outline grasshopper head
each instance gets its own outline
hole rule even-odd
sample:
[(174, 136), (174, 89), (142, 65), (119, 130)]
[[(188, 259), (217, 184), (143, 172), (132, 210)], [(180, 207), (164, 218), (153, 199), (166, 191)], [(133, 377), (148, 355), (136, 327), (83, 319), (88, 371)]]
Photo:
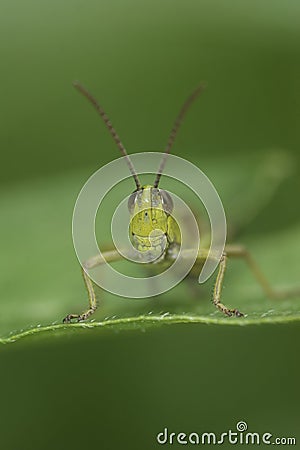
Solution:
[(161, 254), (170, 249), (173, 243), (178, 244), (180, 241), (180, 232), (175, 220), (170, 215), (173, 209), (173, 202), (169, 194), (165, 191), (158, 188), (165, 164), (174, 142), (176, 135), (186, 113), (192, 103), (203, 90), (204, 85), (200, 84), (188, 98), (183, 105), (177, 117), (171, 130), (163, 158), (157, 173), (153, 186), (149, 185), (142, 186), (137, 173), (125, 148), (102, 106), (97, 101), (84, 86), (77, 82), (74, 82), (74, 87), (86, 97), (94, 107), (102, 119), (113, 139), (124, 157), (135, 183), (137, 189), (129, 196), (128, 207), (131, 215), (130, 226), (130, 238), (134, 247), (138, 250), (144, 252), (149, 251)]
[(154, 251), (160, 254), (168, 247), (168, 220), (173, 208), (173, 202), (170, 195), (166, 191), (154, 187), (150, 185), (145, 185), (131, 194), (128, 201), (128, 208), (131, 216), (130, 225), (130, 238), (133, 245), (138, 251)]

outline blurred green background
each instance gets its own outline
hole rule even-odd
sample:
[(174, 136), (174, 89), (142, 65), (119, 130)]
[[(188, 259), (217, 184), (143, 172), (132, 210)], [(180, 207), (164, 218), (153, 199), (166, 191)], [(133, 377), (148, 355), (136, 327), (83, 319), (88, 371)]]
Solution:
[[(119, 156), (114, 144), (93, 110), (72, 88), (72, 81), (77, 78), (88, 87), (105, 107), (129, 152), (163, 150), (173, 120), (183, 100), (201, 80), (207, 81), (208, 88), (189, 113), (174, 147), (174, 153), (196, 163), (212, 178), (224, 202), (245, 188), (251, 193), (251, 173), (269, 150), (284, 149), (291, 159), (294, 171), (241, 236), (242, 241), (254, 248), (275, 282), (285, 269), (285, 282), (298, 282), (299, 227), (300, 213), (297, 202), (300, 192), (299, 174), (300, 38), (300, 4), (295, 1), (163, 1), (114, 0), (110, 1), (1, 1), (0, 5), (1, 97), (1, 164), (0, 168), (1, 302), (0, 335), (5, 337), (11, 330), (60, 320), (67, 313), (84, 307), (85, 294), (71, 240), (71, 217), (76, 196), (87, 177), (102, 165)], [(299, 324), (245, 327), (185, 325), (116, 333), (112, 331), (86, 332), (30, 338), (1, 348), (1, 444), (7, 450), (87, 448), (116, 449), (152, 449), (157, 447), (155, 437), (165, 426), (174, 432), (209, 431), (221, 432), (234, 428), (237, 421), (245, 419), (252, 431), (270, 432), (279, 436), (299, 436)], [(111, 299), (114, 310), (106, 303), (102, 315), (139, 313), (151, 310), (151, 300), (142, 303)], [(157, 306), (167, 312), (173, 300), (182, 311), (196, 310), (195, 301), (180, 295), (178, 290)], [(238, 264), (226, 279), (227, 302), (236, 283), (252, 280)], [(210, 287), (204, 297), (206, 312), (211, 313)], [(271, 272), (266, 263), (271, 257), (277, 269)]]

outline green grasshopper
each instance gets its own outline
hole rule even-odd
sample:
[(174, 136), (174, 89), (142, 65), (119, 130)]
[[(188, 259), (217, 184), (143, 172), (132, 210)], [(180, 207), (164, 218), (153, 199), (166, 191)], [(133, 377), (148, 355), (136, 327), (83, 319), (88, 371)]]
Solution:
[[(89, 100), (99, 114), (120, 151), (125, 158), (129, 169), (135, 183), (136, 188), (129, 198), (128, 207), (130, 214), (130, 220), (129, 231), (132, 244), (139, 252), (159, 251), (163, 248), (162, 255), (151, 264), (155, 264), (163, 262), (174, 261), (179, 251), (181, 240), (178, 224), (172, 216), (173, 202), (170, 193), (158, 187), (165, 165), (167, 157), (170, 153), (178, 131), (186, 113), (193, 102), (205, 88), (203, 84), (199, 85), (187, 99), (184, 103), (174, 123), (170, 133), (162, 160), (153, 185), (142, 185), (128, 154), (106, 113), (93, 96), (79, 83), (75, 82), (74, 87)], [(228, 258), (240, 258), (244, 259), (266, 296), (270, 298), (283, 298), (294, 294), (294, 292), (279, 292), (271, 286), (247, 249), (243, 246), (231, 245), (226, 245), (220, 261), (213, 292), (212, 302), (218, 310), (227, 316), (243, 317), (245, 315), (236, 308), (229, 308), (221, 302), (221, 292)], [(86, 271), (94, 267), (99, 266), (105, 262), (119, 261), (122, 257), (116, 249), (102, 252), (102, 256), (91, 258), (85, 262), (82, 268), (82, 272), (89, 299), (89, 307), (80, 314), (69, 314), (63, 319), (63, 323), (68, 323), (75, 319), (79, 322), (85, 320), (97, 310), (97, 302), (93, 284)], [(202, 266), (208, 256), (208, 250), (200, 249), (191, 274), (200, 272), (196, 269)], [(148, 238), (152, 232), (152, 239)], [(156, 233), (153, 238), (154, 229)]]

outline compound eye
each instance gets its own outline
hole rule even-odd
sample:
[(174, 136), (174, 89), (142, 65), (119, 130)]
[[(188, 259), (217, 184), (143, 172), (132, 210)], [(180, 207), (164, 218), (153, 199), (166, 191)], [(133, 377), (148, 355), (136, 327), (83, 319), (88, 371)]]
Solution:
[(171, 214), (173, 210), (174, 206), (173, 201), (170, 195), (167, 191), (159, 189), (161, 190), (159, 190), (162, 200), (163, 208), (166, 213)]
[(130, 214), (133, 214), (135, 204), (137, 197), (138, 192), (136, 191), (135, 191), (129, 196), (128, 201), (128, 209)]

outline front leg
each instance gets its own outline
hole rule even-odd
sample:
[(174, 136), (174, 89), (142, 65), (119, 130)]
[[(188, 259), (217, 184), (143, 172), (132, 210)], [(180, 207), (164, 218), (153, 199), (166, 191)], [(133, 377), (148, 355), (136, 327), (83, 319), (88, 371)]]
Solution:
[(89, 277), (85, 271), (83, 267), (82, 269), (82, 273), (84, 280), (85, 285), (88, 293), (89, 303), (89, 308), (80, 314), (69, 314), (63, 319), (63, 323), (70, 323), (73, 319), (77, 319), (77, 323), (85, 320), (95, 312), (97, 308), (97, 303), (95, 293), (91, 279)]
[[(266, 296), (275, 299), (281, 299), (292, 298), (300, 295), (300, 288), (281, 290), (274, 289), (268, 281), (255, 261), (245, 247), (242, 246), (226, 245), (225, 250), (219, 264), (219, 268), (213, 293), (213, 303), (219, 310), (228, 316), (233, 316), (241, 317), (245, 315), (237, 309), (231, 309), (226, 307), (221, 301), (221, 293), (225, 271), (226, 269), (227, 257), (232, 258), (240, 258), (244, 259)], [(208, 250), (203, 250), (198, 257), (198, 261), (204, 261), (208, 255)]]
[(85, 320), (89, 317), (96, 311), (97, 307), (97, 302), (95, 293), (92, 282), (86, 270), (102, 265), (106, 262), (112, 262), (121, 259), (121, 255), (115, 250), (106, 251), (100, 254), (95, 257), (91, 258), (85, 262), (82, 268), (82, 272), (85, 285), (87, 290), (89, 302), (89, 307), (84, 311), (80, 314), (69, 314), (63, 319), (63, 323), (71, 323), (72, 319), (76, 319), (78, 323)]
[(231, 309), (227, 307), (222, 303), (221, 302), (221, 293), (223, 282), (225, 272), (226, 268), (227, 257), (225, 253), (223, 253), (223, 254), (220, 261), (218, 274), (217, 275), (216, 281), (213, 292), (213, 302), (216, 307), (222, 312), (226, 315), (229, 316), (243, 317), (245, 315), (242, 313), (237, 309)]
[[(221, 302), (221, 295), (223, 284), (224, 277), (226, 269), (227, 263), (227, 252), (223, 252), (219, 264), (215, 285), (214, 285), (212, 301), (216, 308), (224, 314), (230, 316), (242, 317), (245, 315), (236, 308), (230, 308), (225, 305)], [(192, 275), (199, 275), (199, 266), (203, 266), (208, 257), (211, 258), (217, 258), (210, 254), (209, 249), (201, 249), (198, 254), (196, 262), (192, 270)]]

